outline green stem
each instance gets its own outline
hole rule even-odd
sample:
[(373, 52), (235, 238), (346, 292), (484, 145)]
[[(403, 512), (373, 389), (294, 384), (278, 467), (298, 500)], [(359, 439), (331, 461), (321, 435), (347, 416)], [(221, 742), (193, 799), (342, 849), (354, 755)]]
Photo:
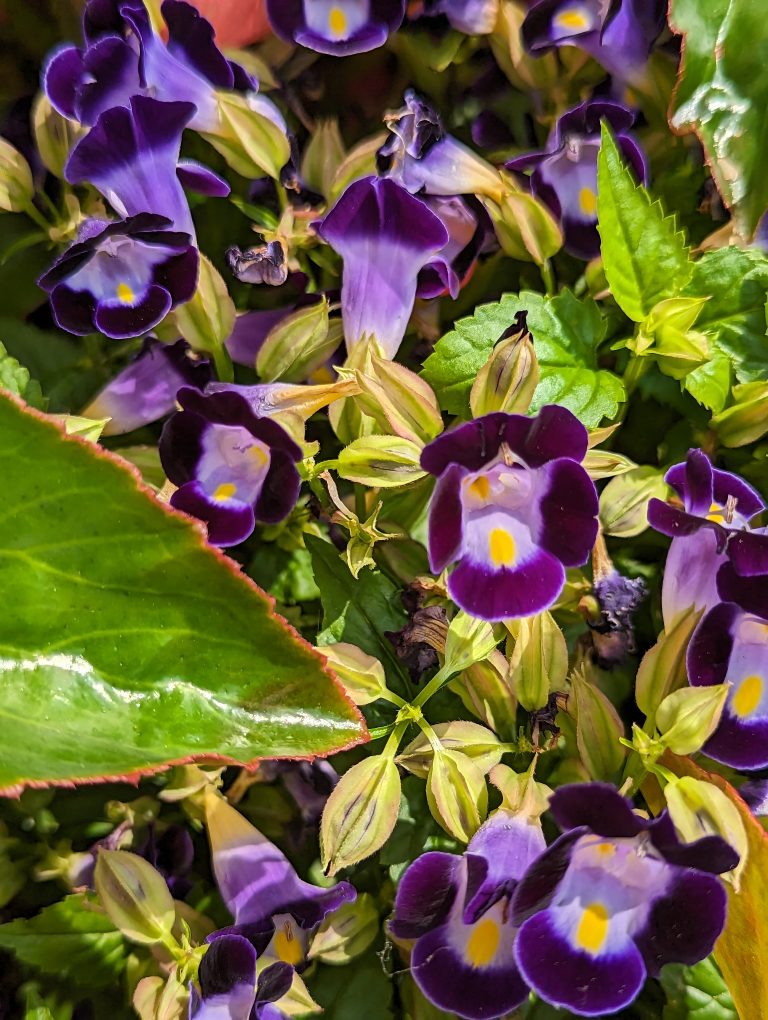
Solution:
[(422, 690), (413, 703), (414, 707), (421, 708), (429, 698), (433, 696), (452, 676), (454, 671), (449, 666), (443, 666), (428, 683)]
[(363, 521), (367, 518), (366, 499), (366, 494), (365, 489), (360, 483), (354, 483), (354, 491), (355, 513), (359, 521)]
[(402, 722), (397, 723), (384, 748), (381, 753), (383, 757), (389, 757), (394, 758), (397, 752), (401, 740), (409, 725), (410, 719)]
[(51, 224), (34, 205), (31, 201), (24, 209), (24, 211), (41, 229), (45, 231), (46, 237), (50, 237)]
[(556, 288), (553, 270), (550, 260), (546, 259), (540, 266), (540, 270), (547, 296), (552, 297), (556, 295)]
[(232, 362), (226, 349), (223, 344), (217, 346), (210, 352), (213, 360), (217, 376), (220, 382), (225, 382), (230, 383), (234, 381), (234, 371)]

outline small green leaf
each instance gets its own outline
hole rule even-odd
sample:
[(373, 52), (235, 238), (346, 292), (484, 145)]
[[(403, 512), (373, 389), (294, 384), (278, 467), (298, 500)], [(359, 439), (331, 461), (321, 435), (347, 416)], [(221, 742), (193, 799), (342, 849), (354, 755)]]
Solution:
[(94, 902), (83, 895), (72, 895), (44, 909), (36, 917), (15, 920), (0, 926), (0, 948), (12, 953), (19, 961), (44, 973), (75, 982), (83, 987), (99, 988), (117, 985), (126, 960), (126, 947), (122, 935)]
[(727, 987), (713, 958), (710, 957), (690, 967), (674, 964), (663, 967), (661, 974), (661, 982), (667, 997), (667, 1004), (664, 1009), (663, 1020), (739, 1020)]
[(641, 322), (661, 299), (678, 294), (691, 276), (692, 266), (684, 236), (678, 229), (674, 217), (665, 217), (660, 202), (654, 202), (645, 188), (636, 184), (633, 176), (624, 163), (610, 130), (603, 124), (601, 149), (598, 159), (598, 216), (602, 258), (605, 272), (613, 296), (626, 315), (636, 322)]
[(723, 410), (729, 396), (731, 383), (731, 362), (725, 354), (720, 353), (713, 356), (686, 376), (684, 382), (685, 389), (702, 405), (717, 413)]
[(39, 384), (31, 379), (29, 371), (8, 353), (4, 345), (0, 341), (0, 388), (4, 389), (16, 396), (24, 398), (34, 406), (39, 407), (42, 399)]

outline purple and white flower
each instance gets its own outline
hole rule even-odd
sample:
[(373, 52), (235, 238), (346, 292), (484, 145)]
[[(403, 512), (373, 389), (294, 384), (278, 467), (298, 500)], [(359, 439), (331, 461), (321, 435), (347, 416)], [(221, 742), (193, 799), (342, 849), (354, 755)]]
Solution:
[(563, 231), (566, 249), (575, 256), (587, 260), (599, 256), (600, 240), (597, 229), (597, 163), (601, 140), (601, 121), (605, 120), (614, 132), (618, 147), (641, 183), (647, 183), (647, 169), (644, 155), (638, 144), (628, 132), (634, 121), (634, 113), (618, 103), (600, 99), (587, 101), (568, 111), (559, 118), (544, 150), (519, 156), (506, 163), (507, 169), (519, 172), (532, 170), (529, 180), (532, 193), (546, 204), (559, 221)]
[(454, 29), (469, 35), (485, 35), (493, 32), (497, 21), (500, 4), (500, 0), (428, 0), (425, 13), (430, 16), (437, 15), (444, 15)]
[(206, 522), (210, 542), (229, 547), (243, 541), (253, 532), (256, 522), (277, 523), (288, 515), (296, 503), (301, 482), (295, 463), (301, 459), (301, 450), (282, 427), (271, 418), (258, 416), (244, 395), (231, 389), (205, 394), (185, 386), (176, 395), (182, 409), (171, 417), (164, 427), (159, 448), (162, 465), (170, 481), (178, 487), (171, 497), (171, 505)]
[(197, 985), (190, 985), (189, 1020), (282, 1020), (284, 1014), (273, 1004), (289, 991), (293, 977), (293, 968), (284, 962), (274, 962), (257, 972), (257, 960), (266, 947), (235, 934), (213, 938), (200, 963)]
[(544, 407), (535, 418), (494, 412), (442, 434), (422, 451), (421, 467), (438, 478), (429, 508), (429, 552), (431, 569), (437, 573), (456, 563), (448, 578), (448, 590), (456, 604), (470, 614), (491, 621), (536, 614), (550, 607), (560, 594), (565, 580), (565, 568), (585, 564), (596, 538), (598, 502), (595, 486), (581, 464), (587, 449), (587, 431), (568, 409), (553, 405)]
[(267, 15), (274, 32), (283, 39), (322, 53), (340, 56), (368, 51), (382, 46), (390, 34), (400, 26), (405, 13), (405, 0), (266, 0)]
[(448, 242), (440, 251), (436, 260), (426, 265), (418, 275), (417, 296), (421, 298), (432, 298), (448, 293), (455, 299), (463, 285), (468, 282), (474, 272), (479, 256), (493, 245), (495, 236), (490, 218), (481, 203), (474, 196), (423, 196), (422, 200), (440, 219), (446, 228), (449, 237)]

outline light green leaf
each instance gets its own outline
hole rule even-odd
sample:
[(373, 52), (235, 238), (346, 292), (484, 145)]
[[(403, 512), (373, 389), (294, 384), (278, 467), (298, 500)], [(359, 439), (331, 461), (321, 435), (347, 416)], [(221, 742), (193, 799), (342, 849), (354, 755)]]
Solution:
[(360, 716), (330, 679), (314, 652), (275, 614), (264, 595), (240, 574), (235, 564), (207, 546), (198, 527), (154, 501), (119, 460), (82, 441), (64, 436), (59, 427), (0, 397), (0, 452), (4, 481), (0, 526), (0, 589), (8, 593), (0, 623), (0, 701), (4, 734), (0, 751), (0, 788), (11, 793), (27, 783), (68, 783), (154, 771), (171, 763), (210, 756), (246, 763), (257, 758), (325, 753), (364, 737)]
[(731, 361), (724, 353), (717, 353), (686, 376), (684, 382), (684, 388), (702, 405), (717, 413), (723, 410), (729, 396), (731, 383)]
[(4, 389), (16, 396), (25, 398), (35, 406), (40, 407), (42, 396), (39, 385), (31, 379), (29, 371), (8, 353), (4, 345), (0, 341), (0, 389)]
[(704, 145), (708, 162), (725, 203), (732, 209), (737, 226), (745, 239), (749, 239), (768, 205), (768, 176), (765, 171), (768, 154), (768, 121), (765, 114), (768, 101), (768, 65), (761, 42), (765, 36), (765, 5), (756, 0), (673, 0), (670, 10), (670, 25), (685, 37), (681, 72), (673, 99), (672, 124), (675, 130), (694, 130)]
[(598, 159), (598, 216), (603, 266), (613, 296), (626, 315), (636, 322), (641, 322), (661, 299), (678, 294), (690, 277), (692, 269), (684, 236), (678, 229), (674, 217), (665, 217), (660, 202), (654, 202), (645, 188), (636, 184), (633, 175), (625, 165), (609, 129), (603, 124), (601, 149)]
[(709, 957), (691, 967), (675, 964), (664, 967), (661, 973), (661, 982), (667, 997), (667, 1003), (663, 1015), (663, 1020), (739, 1020), (727, 987), (713, 958)]

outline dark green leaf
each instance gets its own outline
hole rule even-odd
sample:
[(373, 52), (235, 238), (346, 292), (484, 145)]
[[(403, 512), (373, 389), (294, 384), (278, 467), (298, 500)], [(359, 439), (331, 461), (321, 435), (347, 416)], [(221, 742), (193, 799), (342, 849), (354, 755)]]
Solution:
[(613, 296), (626, 315), (636, 322), (641, 322), (661, 299), (677, 295), (690, 277), (692, 268), (684, 236), (678, 229), (674, 217), (665, 217), (660, 203), (654, 202), (644, 187), (638, 185), (623, 160), (609, 129), (603, 124), (601, 151), (598, 160), (598, 214), (603, 266)]
[(729, 992), (714, 959), (710, 957), (691, 967), (676, 964), (666, 966), (661, 973), (661, 982), (667, 997), (667, 1004), (664, 1009), (663, 1020), (739, 1020)]
[(362, 738), (361, 718), (321, 666), (318, 657), (275, 615), (265, 595), (239, 573), (234, 563), (212, 550), (187, 518), (170, 512), (141, 489), (122, 463), (91, 444), (64, 437), (56, 426), (0, 398), (0, 459), (3, 463), (4, 488), (0, 527), (0, 589), (9, 594), (0, 621), (0, 696), (4, 735), (0, 751), (0, 787), (10, 791), (30, 782), (62, 783), (154, 771), (173, 761), (212, 756), (243, 763), (258, 758), (326, 753)]
[(344, 966), (335, 967), (319, 964), (308, 982), (309, 989), (315, 999), (324, 1009), (324, 1020), (359, 1020), (364, 1016), (366, 1020), (389, 1020), (393, 1017), (392, 1002), (393, 987), (380, 959), (375, 953), (369, 953)]

